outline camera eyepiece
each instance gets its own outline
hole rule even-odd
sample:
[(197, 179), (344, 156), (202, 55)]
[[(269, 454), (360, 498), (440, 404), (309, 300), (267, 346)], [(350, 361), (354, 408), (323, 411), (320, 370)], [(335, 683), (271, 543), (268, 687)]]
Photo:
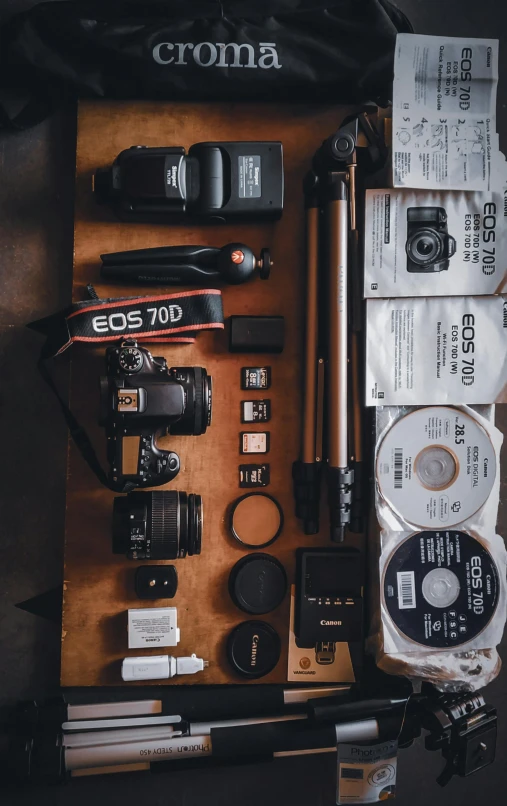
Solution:
[(202, 499), (200, 495), (174, 491), (136, 491), (124, 496), (115, 498), (113, 509), (113, 554), (125, 554), (129, 559), (144, 560), (170, 560), (200, 554), (203, 522)]

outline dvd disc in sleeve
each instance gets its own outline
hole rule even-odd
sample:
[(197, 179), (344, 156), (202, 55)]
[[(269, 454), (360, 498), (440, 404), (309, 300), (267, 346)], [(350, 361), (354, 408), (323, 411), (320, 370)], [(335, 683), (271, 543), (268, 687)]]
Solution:
[(385, 608), (395, 628), (414, 644), (435, 648), (453, 648), (470, 642), (480, 634), (493, 618), (498, 603), (499, 589), (499, 576), (496, 563), (481, 541), (468, 532), (451, 530), (417, 532), (404, 539), (391, 554), (384, 568), (382, 587)]
[(457, 408), (445, 407), (425, 407), (414, 411), (397, 420), (387, 432), (378, 449), (376, 463), (376, 478), (381, 496), (392, 509), (408, 523), (424, 528), (446, 528), (464, 522), (485, 504), (493, 488), (496, 474), (497, 460), (495, 449), (488, 433), (476, 419)]

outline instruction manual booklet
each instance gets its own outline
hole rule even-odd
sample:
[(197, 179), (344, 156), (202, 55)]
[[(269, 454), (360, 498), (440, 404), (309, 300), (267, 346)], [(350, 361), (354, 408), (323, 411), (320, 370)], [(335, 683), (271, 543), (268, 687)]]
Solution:
[(366, 405), (434, 405), (487, 404), (507, 402), (507, 296), (498, 295), (478, 297), (445, 297), (368, 300), (366, 307)]
[(502, 181), (506, 174), (505, 161), (499, 150), (499, 142), (496, 130), (496, 100), (498, 77), (498, 40), (399, 34), (396, 41), (394, 70), (392, 167), (394, 187), (487, 190), (494, 186), (499, 172)]
[(366, 192), (364, 260), (364, 297), (391, 297), (495, 294), (507, 290), (507, 189), (481, 192), (398, 189), (370, 190)]

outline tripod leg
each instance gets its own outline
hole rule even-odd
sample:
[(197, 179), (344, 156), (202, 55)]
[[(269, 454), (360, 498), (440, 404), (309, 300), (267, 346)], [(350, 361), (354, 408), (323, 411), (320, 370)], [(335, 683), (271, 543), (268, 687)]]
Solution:
[(351, 486), (354, 474), (349, 467), (348, 429), (348, 251), (349, 214), (346, 175), (342, 172), (330, 172), (326, 206), (326, 235), (328, 243), (327, 257), (328, 263), (328, 303), (329, 307), (328, 326), (329, 345), (328, 354), (328, 428), (327, 432), (328, 446), (328, 494), (330, 517), (331, 541), (343, 542), (346, 526), (350, 521)]
[(350, 309), (351, 317), (350, 340), (350, 370), (351, 392), (350, 408), (352, 421), (351, 440), (352, 465), (354, 474), (352, 496), (350, 530), (359, 534), (365, 527), (367, 504), (365, 498), (366, 479), (364, 469), (364, 458), (363, 439), (364, 429), (362, 404), (363, 394), (360, 371), (362, 342), (362, 305), (363, 293), (361, 273), (357, 202), (356, 163), (351, 163), (348, 168), (349, 178), (349, 199), (350, 221), (349, 246), (349, 269), (351, 302)]
[(296, 506), (296, 517), (303, 519), (305, 535), (316, 534), (319, 530), (319, 514), (320, 484), (322, 460), (322, 434), (321, 421), (322, 409), (319, 399), (319, 390), (322, 386), (323, 362), (318, 355), (318, 299), (319, 209), (317, 200), (307, 196), (306, 228), (307, 232), (306, 262), (307, 266), (305, 349), (304, 358), (304, 380), (301, 453), (300, 458), (293, 466), (293, 481)]
[(307, 262), (306, 315), (305, 364), (305, 373), (303, 403), (302, 443), (302, 459), (304, 463), (313, 463), (317, 460), (321, 461), (321, 455), (317, 456), (316, 435), (317, 409), (317, 375), (318, 353), (318, 222), (319, 212), (318, 208), (308, 208), (307, 213)]
[(352, 421), (351, 436), (351, 453), (353, 461), (352, 465), (354, 474), (352, 509), (350, 525), (350, 530), (354, 532), (363, 532), (366, 514), (365, 486), (363, 437), (364, 429), (362, 404), (363, 396), (360, 371), (362, 338), (361, 323), (361, 302), (362, 292), (360, 280), (359, 259), (359, 234), (357, 228), (350, 233), (349, 248), (349, 271), (351, 275), (351, 289), (352, 299), (351, 309), (352, 323), (350, 335), (350, 375), (351, 393), (350, 408)]

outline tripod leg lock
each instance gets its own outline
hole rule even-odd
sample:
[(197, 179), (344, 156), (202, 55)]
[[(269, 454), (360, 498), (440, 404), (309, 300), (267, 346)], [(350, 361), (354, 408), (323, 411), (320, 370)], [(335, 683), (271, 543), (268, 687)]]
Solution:
[(328, 467), (328, 498), (330, 517), (331, 535), (333, 542), (342, 542), (344, 538), (344, 532), (345, 526), (349, 525), (351, 520), (352, 489), (352, 485), (354, 481), (354, 471), (348, 467), (342, 468)]
[(364, 467), (362, 462), (355, 462), (353, 471), (354, 475), (353, 493), (351, 507), (351, 515), (350, 530), (355, 533), (360, 533), (364, 531), (367, 514), (366, 502), (364, 497), (365, 493), (365, 485), (366, 481), (364, 472)]
[(329, 467), (328, 473), (330, 481), (332, 482), (333, 487), (337, 487), (341, 489), (351, 489), (354, 482), (354, 470), (348, 467)]
[(297, 518), (303, 520), (305, 534), (309, 535), (318, 533), (319, 529), (319, 518), (320, 488), (322, 472), (322, 467), (321, 463), (307, 463), (300, 460), (293, 463), (292, 473), (295, 504), (295, 513)]

